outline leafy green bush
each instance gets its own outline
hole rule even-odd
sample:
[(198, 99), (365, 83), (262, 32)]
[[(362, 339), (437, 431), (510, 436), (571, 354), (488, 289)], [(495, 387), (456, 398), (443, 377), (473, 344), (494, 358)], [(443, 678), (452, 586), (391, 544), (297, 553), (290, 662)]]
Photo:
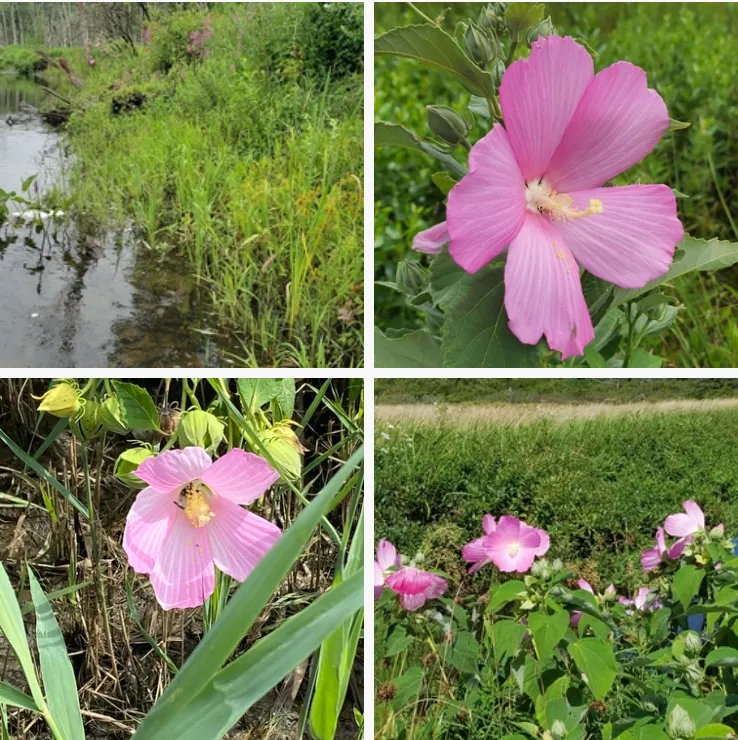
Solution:
[(408, 554), (422, 548), (429, 527), (439, 524), (460, 526), (468, 541), (480, 535), (483, 514), (511, 513), (549, 531), (552, 541), (551, 554), (579, 570), (595, 568), (603, 580), (629, 584), (639, 571), (636, 549), (650, 547), (656, 522), (680, 508), (683, 500), (693, 497), (717, 520), (724, 521), (729, 532), (738, 530), (738, 470), (733, 441), (738, 433), (738, 413), (731, 411), (645, 415), (566, 423), (538, 422), (515, 427), (503, 426), (459, 430), (451, 424), (418, 426), (377, 426), (375, 476), (375, 537), (386, 537)]
[(361, 7), (355, 3), (341, 2), (312, 3), (307, 8), (300, 32), (304, 47), (304, 65), (309, 74), (322, 80), (329, 72), (333, 78), (340, 78), (363, 70), (363, 15)]
[(43, 62), (35, 51), (31, 48), (20, 46), (7, 46), (5, 47), (0, 47), (0, 72), (7, 72), (14, 73), (20, 76), (29, 77), (33, 76), (34, 72), (38, 71), (44, 67)]
[(154, 70), (165, 73), (180, 62), (186, 64), (204, 58), (207, 54), (207, 45), (212, 35), (212, 18), (203, 12), (191, 10), (167, 15), (164, 20), (154, 23), (150, 28), (151, 41), (149, 47), (151, 65)]

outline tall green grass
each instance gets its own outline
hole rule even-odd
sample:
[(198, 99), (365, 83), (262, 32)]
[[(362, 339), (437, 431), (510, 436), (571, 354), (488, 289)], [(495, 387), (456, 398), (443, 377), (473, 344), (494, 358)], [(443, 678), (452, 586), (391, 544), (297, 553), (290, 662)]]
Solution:
[[(362, 363), (363, 261), (362, 211), (363, 153), (362, 92), (361, 75), (331, 63), (314, 64), (302, 36), (310, 32), (311, 4), (236, 4), (225, 9), (164, 14), (152, 27), (152, 42), (135, 56), (119, 44), (101, 49), (95, 70), (86, 70), (85, 89), (74, 94), (75, 110), (67, 128), (76, 163), (69, 179), (79, 211), (100, 224), (132, 222), (148, 248), (180, 254), (210, 294), (225, 331), (231, 331), (242, 344), (241, 360), (250, 365), (355, 366)], [(203, 58), (191, 59), (186, 51), (191, 31), (205, 24), (213, 28)], [(53, 79), (69, 92), (55, 70)]]

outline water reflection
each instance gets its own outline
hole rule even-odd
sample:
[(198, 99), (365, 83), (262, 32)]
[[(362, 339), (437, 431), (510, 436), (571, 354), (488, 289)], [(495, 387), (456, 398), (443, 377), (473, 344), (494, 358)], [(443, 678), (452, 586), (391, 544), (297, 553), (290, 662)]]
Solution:
[[(45, 228), (0, 226), (0, 367), (194, 367), (223, 365), (227, 351), (239, 353), (227, 333), (217, 331), (217, 319), (208, 311), (208, 294), (183, 271), (182, 260), (143, 248), (130, 230), (103, 233), (79, 230), (74, 223), (47, 223)], [(45, 125), (32, 110), (43, 102), (44, 93), (33, 82), (0, 77), (0, 188), (19, 191), (22, 180), (37, 172), (39, 193), (61, 174), (65, 156), (60, 135)]]

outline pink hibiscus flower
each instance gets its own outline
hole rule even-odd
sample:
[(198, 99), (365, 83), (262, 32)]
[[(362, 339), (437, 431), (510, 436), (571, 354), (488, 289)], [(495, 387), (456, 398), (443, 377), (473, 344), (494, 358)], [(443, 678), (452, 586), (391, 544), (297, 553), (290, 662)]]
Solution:
[[(534, 42), (529, 58), (518, 60), (506, 70), (500, 88), (500, 101), (505, 125), (498, 124), (470, 150), (470, 172), (449, 192), (447, 212), (450, 256), (468, 272), (475, 273), (509, 247), (505, 268), (505, 303), (511, 331), (524, 343), (535, 344), (545, 335), (550, 347), (561, 352), (563, 358), (580, 354), (595, 335), (581, 286), (579, 267), (622, 288), (639, 288), (666, 273), (683, 233), (672, 191), (665, 185), (602, 186), (650, 153), (670, 124), (663, 99), (647, 86), (645, 71), (626, 62), (618, 62), (595, 75), (591, 55), (573, 39), (550, 36)], [(438, 252), (445, 228), (440, 224), (416, 237), (415, 248)]]
[(692, 535), (705, 529), (705, 520), (703, 512), (697, 503), (691, 500), (687, 500), (683, 504), (686, 513), (679, 513), (668, 516), (664, 523), (664, 528), (669, 535), (681, 538), (669, 549), (669, 557), (676, 559), (681, 556), (685, 548), (692, 540)]
[(374, 562), (374, 595), (375, 601), (381, 597), (386, 579), (389, 574), (391, 569), (401, 566), (400, 555), (393, 544), (386, 540), (382, 539), (378, 544), (377, 549), (377, 558)]
[[(467, 562), (473, 563), (468, 572), (473, 573), (490, 561), (484, 546), (485, 537), (481, 537), (470, 542), (462, 548), (462, 555)], [(482, 526), (485, 535), (490, 535), (495, 531), (496, 527), (495, 518), (488, 514), (483, 517)]]
[(423, 606), (426, 600), (439, 597), (447, 590), (446, 581), (441, 577), (426, 571), (421, 570), (414, 567), (404, 567), (386, 577), (386, 585), (398, 594), (400, 602), (403, 608), (409, 611), (414, 611)]
[(280, 529), (269, 521), (241, 508), (262, 496), (280, 475), (262, 457), (234, 448), (214, 463), (205, 450), (199, 447), (188, 447), (181, 450), (170, 450), (141, 462), (135, 474), (149, 485), (137, 495), (128, 515), (122, 543), (132, 568), (138, 573), (149, 575), (157, 599), (164, 609), (195, 607), (203, 604), (214, 591), (214, 566), (238, 581), (244, 581), (281, 535)]
[[(476, 570), (487, 561), (492, 562), (501, 572), (528, 572), (536, 557), (542, 557), (549, 548), (550, 542), (548, 535), (545, 531), (529, 526), (514, 516), (502, 516), (493, 531), (483, 536), (481, 546), (477, 546), (478, 540), (472, 542), (464, 548), (464, 558), (476, 563)], [(482, 555), (485, 560), (478, 560)], [(474, 557), (474, 561), (469, 560)]]
[[(650, 590), (646, 587), (640, 587), (632, 600), (625, 597), (620, 597), (619, 602), (624, 605), (629, 606), (635, 606), (636, 610), (643, 611), (655, 610), (661, 608), (662, 603), (657, 599), (648, 600), (652, 595)], [(628, 615), (633, 612), (627, 611)]]
[(659, 527), (656, 532), (655, 539), (657, 544), (652, 548), (648, 549), (643, 552), (640, 559), (643, 571), (646, 572), (657, 569), (663, 560), (667, 552), (665, 541), (664, 529)]

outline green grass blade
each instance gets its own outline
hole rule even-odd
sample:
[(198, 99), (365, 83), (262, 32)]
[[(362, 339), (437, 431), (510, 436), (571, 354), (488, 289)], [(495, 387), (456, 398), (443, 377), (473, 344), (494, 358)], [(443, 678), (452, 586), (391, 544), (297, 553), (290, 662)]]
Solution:
[[(72, 594), (81, 589), (91, 585), (92, 581), (84, 581), (79, 583), (56, 590), (47, 594), (46, 596), (49, 601), (53, 601), (58, 598)], [(33, 603), (28, 603), (24, 602), (21, 611), (23, 615), (30, 613), (34, 608)]]
[(50, 713), (64, 740), (85, 740), (84, 729), (80, 710), (78, 693), (73, 668), (69, 658), (63, 636), (47, 598), (29, 567), (28, 571), (31, 592), (37, 619), (37, 643), (40, 665)]
[(87, 507), (81, 502), (63, 485), (32, 457), (23, 450), (0, 428), (0, 440), (8, 446), (15, 456), (23, 462), (25, 466), (31, 469), (51, 486), (57, 490), (64, 498), (86, 518), (89, 519), (89, 515)]
[(363, 446), (347, 461), (258, 564), (247, 580), (237, 589), (213, 628), (207, 633), (140, 727), (136, 735), (138, 740), (160, 737), (164, 728), (195, 699), (205, 685), (221, 668), (243, 638), (276, 589), (289, 571), (309, 540), (315, 528), (348, 478), (363, 459)]
[(42, 711), (46, 710), (46, 705), (26, 637), (20, 607), (13, 589), (4, 567), (0, 563), (0, 628), (16, 654), (23, 670), (32, 695), (36, 705)]
[(6, 704), (27, 709), (38, 712), (39, 710), (33, 698), (0, 680), (0, 704)]
[(169, 715), (169, 721), (154, 734), (145, 736), (158, 740), (168, 740), (175, 737), (179, 740), (216, 740), (223, 737), (245, 712), (318, 647), (337, 626), (350, 618), (363, 605), (363, 569), (335, 588), (327, 592), (305, 609), (290, 618), (274, 631), (260, 640), (249, 650), (210, 679), (195, 700), (181, 712)]

